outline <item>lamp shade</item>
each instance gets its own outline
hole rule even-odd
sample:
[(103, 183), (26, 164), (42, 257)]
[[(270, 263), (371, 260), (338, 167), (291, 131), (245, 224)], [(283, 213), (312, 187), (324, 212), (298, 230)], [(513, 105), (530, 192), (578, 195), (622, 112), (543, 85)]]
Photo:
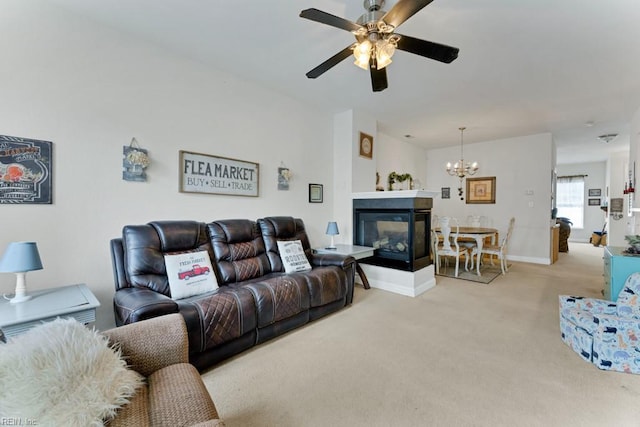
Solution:
[(11, 273), (39, 270), (43, 268), (37, 247), (36, 242), (11, 242), (8, 246), (0, 262), (0, 272), (13, 272)]
[(326, 232), (327, 235), (338, 235), (339, 233), (337, 222), (328, 222), (328, 224)]

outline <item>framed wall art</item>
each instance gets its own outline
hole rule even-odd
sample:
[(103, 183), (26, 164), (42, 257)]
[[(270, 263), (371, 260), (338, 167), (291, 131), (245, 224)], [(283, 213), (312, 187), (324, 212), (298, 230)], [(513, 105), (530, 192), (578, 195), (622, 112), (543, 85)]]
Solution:
[(601, 199), (599, 198), (589, 198), (588, 201), (588, 205), (591, 206), (600, 206), (601, 202)]
[(359, 142), (359, 155), (368, 159), (372, 159), (373, 153), (373, 137), (360, 131)]
[(309, 203), (323, 203), (323, 185), (321, 184), (309, 184)]
[(450, 199), (450, 187), (445, 187), (441, 188), (441, 198), (444, 199)]
[(588, 196), (591, 197), (600, 197), (601, 195), (601, 189), (589, 189), (588, 192)]
[(257, 197), (259, 193), (259, 164), (252, 162), (180, 150), (179, 155), (179, 162), (180, 172), (179, 191), (187, 193), (198, 193), (232, 195)]
[(495, 204), (496, 196), (496, 177), (484, 177), (482, 178), (466, 178), (466, 195), (467, 193), (466, 202), (468, 204)]
[(52, 142), (26, 138), (0, 135), (0, 204), (52, 204)]

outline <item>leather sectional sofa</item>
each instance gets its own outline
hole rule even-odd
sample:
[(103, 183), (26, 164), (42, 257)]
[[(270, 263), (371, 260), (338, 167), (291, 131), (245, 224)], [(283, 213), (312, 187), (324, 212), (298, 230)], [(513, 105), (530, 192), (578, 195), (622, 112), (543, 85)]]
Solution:
[[(172, 313), (181, 313), (185, 320), (189, 338), (189, 361), (201, 370), (247, 349), (351, 304), (353, 297), (355, 258), (333, 254), (315, 254), (311, 249), (303, 221), (292, 217), (268, 217), (255, 221), (244, 219), (219, 220), (208, 223), (193, 221), (157, 221), (142, 225), (128, 225), (124, 227), (122, 237), (111, 240), (110, 244), (115, 282), (114, 309), (115, 319), (118, 326)], [(219, 288), (214, 291), (182, 299), (172, 300), (163, 255), (200, 251), (208, 251)], [(291, 273), (285, 273), (277, 242), (299, 240), (312, 267), (310, 271)]]

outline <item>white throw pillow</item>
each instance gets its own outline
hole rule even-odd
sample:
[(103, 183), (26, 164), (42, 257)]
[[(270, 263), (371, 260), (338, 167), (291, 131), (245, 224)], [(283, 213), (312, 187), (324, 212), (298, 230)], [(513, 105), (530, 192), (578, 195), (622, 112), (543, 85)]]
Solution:
[(191, 252), (172, 255), (164, 255), (165, 263), (172, 299), (177, 300), (213, 291), (219, 287), (215, 276), (207, 250), (198, 252)]
[(287, 273), (307, 271), (311, 270), (312, 268), (305, 254), (300, 240), (293, 241), (277, 241), (278, 248), (283, 265)]
[(143, 381), (139, 374), (127, 368), (119, 350), (110, 348), (106, 337), (74, 320), (59, 318), (32, 328), (23, 334), (10, 338), (7, 344), (0, 344), (0, 420), (21, 420), (23, 425), (54, 426), (103, 426), (103, 420), (112, 418), (118, 408), (126, 404)]

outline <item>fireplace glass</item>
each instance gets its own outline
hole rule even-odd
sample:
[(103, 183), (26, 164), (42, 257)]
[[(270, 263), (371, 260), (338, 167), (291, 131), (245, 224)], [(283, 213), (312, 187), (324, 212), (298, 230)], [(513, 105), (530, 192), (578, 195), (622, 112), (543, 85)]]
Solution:
[(406, 210), (380, 210), (376, 211), (364, 210), (356, 210), (355, 215), (356, 225), (355, 244), (376, 248), (374, 257), (366, 260), (365, 262), (377, 265), (409, 271), (414, 271), (430, 264), (429, 239), (430, 212)]

